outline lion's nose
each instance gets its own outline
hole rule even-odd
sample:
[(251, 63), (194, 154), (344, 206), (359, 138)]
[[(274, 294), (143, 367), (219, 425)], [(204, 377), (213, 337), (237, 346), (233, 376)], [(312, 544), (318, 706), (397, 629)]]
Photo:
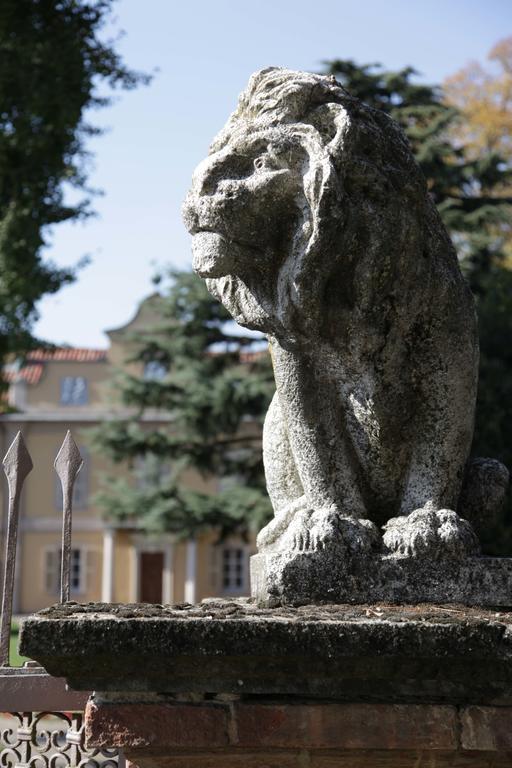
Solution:
[(229, 161), (229, 155), (225, 150), (221, 150), (210, 155), (198, 165), (193, 174), (192, 185), (192, 191), (199, 196), (206, 196), (215, 194), (219, 184), (228, 174), (226, 165)]
[(195, 235), (200, 230), (200, 226), (198, 214), (195, 204), (195, 196), (193, 191), (189, 191), (182, 205), (182, 217), (186, 228), (191, 235)]
[(190, 233), (195, 234), (202, 229), (199, 211), (202, 207), (200, 203), (201, 198), (210, 197), (221, 191), (226, 183), (226, 179), (229, 175), (229, 153), (223, 150), (210, 155), (197, 166), (193, 174), (191, 188), (182, 206), (182, 214), (185, 225)]

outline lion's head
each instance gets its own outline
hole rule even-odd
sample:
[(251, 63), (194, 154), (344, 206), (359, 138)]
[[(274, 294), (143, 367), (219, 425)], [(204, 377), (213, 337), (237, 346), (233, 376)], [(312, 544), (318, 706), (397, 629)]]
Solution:
[[(332, 329), (332, 315), (360, 303), (375, 301), (368, 293), (368, 281), (381, 293), (399, 274), (405, 254), (423, 247), (429, 202), (424, 181), (400, 128), (389, 118), (351, 97), (333, 78), (271, 67), (254, 74), (237, 108), (211, 146), (209, 155), (197, 168), (184, 207), (184, 220), (193, 237), (193, 267), (207, 282), (209, 290), (220, 299), (240, 324), (280, 337), (309, 335), (323, 325), (328, 336)], [(364, 286), (364, 295), (358, 296), (358, 285)]]

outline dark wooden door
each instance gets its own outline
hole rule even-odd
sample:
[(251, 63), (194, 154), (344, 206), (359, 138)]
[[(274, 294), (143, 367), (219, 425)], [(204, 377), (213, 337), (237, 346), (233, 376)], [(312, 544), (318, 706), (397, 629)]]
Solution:
[(164, 552), (140, 552), (140, 601), (151, 603), (162, 603), (162, 586), (164, 559)]

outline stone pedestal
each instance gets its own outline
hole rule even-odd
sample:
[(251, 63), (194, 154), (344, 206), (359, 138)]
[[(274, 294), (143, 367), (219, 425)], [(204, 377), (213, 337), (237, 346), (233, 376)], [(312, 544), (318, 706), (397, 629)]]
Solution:
[(253, 598), (261, 605), (301, 605), (313, 603), (359, 603), (378, 602), (415, 604), (425, 602), (440, 603), (461, 603), (465, 605), (490, 605), (506, 607), (512, 605), (512, 558), (476, 556), (449, 560), (407, 558), (377, 555), (372, 557), (348, 558), (338, 551), (321, 550), (308, 552), (293, 551), (254, 555), (251, 559), (251, 581)]
[(455, 606), (326, 605), (289, 608), (259, 608), (247, 600), (206, 601), (197, 606), (106, 605), (100, 604), (56, 606), (24, 621), (20, 651), (40, 661), (51, 674), (65, 676), (72, 688), (97, 691), (87, 706), (87, 738), (90, 746), (122, 748), (128, 758), (142, 767), (209, 768), (341, 768), (503, 767), (512, 765), (512, 612)]

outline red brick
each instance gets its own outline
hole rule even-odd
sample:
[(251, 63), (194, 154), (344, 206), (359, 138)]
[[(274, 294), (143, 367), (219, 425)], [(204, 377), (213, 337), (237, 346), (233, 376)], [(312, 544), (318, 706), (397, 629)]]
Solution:
[(254, 752), (248, 752), (244, 750), (237, 753), (232, 752), (210, 753), (206, 752), (198, 753), (175, 754), (163, 756), (149, 756), (137, 757), (138, 763), (138, 768), (305, 768), (307, 764), (304, 759), (304, 753), (290, 752), (282, 753)]
[(498, 754), (494, 752), (467, 752), (428, 750), (408, 751), (354, 750), (349, 752), (339, 751), (328, 755), (318, 753), (312, 755), (308, 768), (508, 768), (512, 765), (511, 754)]
[(421, 749), (444, 750), (457, 749), (457, 713), (455, 707), (426, 705), (348, 704), (324, 703), (302, 704), (240, 703), (235, 705), (237, 746), (245, 748), (352, 749)]
[(340, 750), (327, 753), (298, 751), (298, 750), (254, 752), (250, 751), (231, 749), (218, 752), (182, 752), (165, 755), (145, 755), (138, 758), (138, 768), (509, 768), (512, 764), (512, 753), (503, 753), (475, 751), (468, 752), (417, 750), (398, 751), (394, 750)]
[(463, 749), (472, 750), (494, 750), (499, 751), (512, 750), (512, 707), (497, 707), (469, 706), (461, 712), (461, 741)]
[(165, 703), (130, 704), (110, 703), (97, 703), (89, 701), (86, 708), (85, 719), (86, 742), (91, 747), (118, 747), (122, 748), (167, 747), (179, 747), (212, 748), (226, 746), (228, 742), (227, 727), (227, 709), (223, 706), (211, 704)]

